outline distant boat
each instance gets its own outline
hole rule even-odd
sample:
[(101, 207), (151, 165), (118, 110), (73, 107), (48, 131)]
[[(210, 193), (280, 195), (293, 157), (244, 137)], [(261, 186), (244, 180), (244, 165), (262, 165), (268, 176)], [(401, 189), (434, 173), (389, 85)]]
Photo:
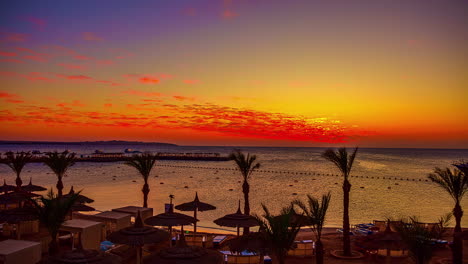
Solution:
[(129, 153), (133, 154), (142, 153), (141, 151), (133, 150), (129, 148), (128, 148), (124, 150), (125, 153)]
[(102, 154), (105, 152), (101, 150), (95, 150), (94, 153), (97, 154)]

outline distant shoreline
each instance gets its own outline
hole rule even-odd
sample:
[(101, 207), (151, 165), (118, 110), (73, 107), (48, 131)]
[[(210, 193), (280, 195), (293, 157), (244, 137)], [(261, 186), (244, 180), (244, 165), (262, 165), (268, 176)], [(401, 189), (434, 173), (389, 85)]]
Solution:
[(146, 145), (169, 146), (179, 146), (171, 143), (151, 142), (129, 141), (112, 140), (110, 141), (79, 141), (71, 142), (49, 141), (0, 141), (0, 144), (9, 145)]

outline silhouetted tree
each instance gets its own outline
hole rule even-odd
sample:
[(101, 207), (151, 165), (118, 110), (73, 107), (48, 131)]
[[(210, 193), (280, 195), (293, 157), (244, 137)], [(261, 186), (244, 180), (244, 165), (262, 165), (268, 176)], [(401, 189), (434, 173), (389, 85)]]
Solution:
[(141, 175), (143, 177), (144, 183), (142, 190), (143, 194), (143, 207), (148, 207), (148, 195), (150, 191), (149, 185), (148, 182), (149, 177), (152, 170), (158, 157), (157, 155), (154, 155), (150, 153), (143, 153), (145, 154), (136, 155), (132, 156), (132, 159), (124, 163), (127, 165), (135, 168)]
[(418, 222), (415, 217), (410, 217), (409, 220), (401, 220), (401, 224), (395, 226), (396, 230), (400, 235), (403, 241), (406, 245), (411, 256), (417, 264), (425, 264), (430, 263), (433, 253), (434, 247), (432, 239), (434, 238), (431, 232)]
[(291, 221), (295, 213), (292, 207), (284, 208), (279, 216), (272, 215), (266, 206), (262, 204), (264, 212), (263, 216), (261, 217), (256, 216), (258, 222), (260, 226), (259, 231), (269, 251), (273, 253), (272, 257), (275, 263), (284, 264), (288, 250), (292, 249), (293, 247), (296, 236), (300, 229), (300, 224), (295, 221)]
[(20, 152), (18, 153), (8, 152), (7, 151), (6, 156), (5, 164), (13, 170), (16, 175), (16, 186), (21, 188), (22, 182), (20, 175), (25, 165), (31, 161), (32, 155), (28, 152)]
[(60, 228), (65, 221), (66, 217), (71, 211), (72, 206), (77, 201), (80, 191), (70, 196), (66, 197), (59, 198), (59, 196), (55, 195), (52, 189), (48, 192), (48, 195), (44, 197), (42, 196), (37, 200), (31, 198), (31, 203), (35, 209), (39, 217), (39, 220), (42, 225), (46, 227), (52, 239), (49, 245), (49, 254), (53, 255), (59, 252), (59, 248), (57, 242), (57, 236)]
[(339, 148), (336, 152), (332, 149), (328, 149), (320, 155), (325, 159), (333, 163), (341, 172), (344, 178), (342, 187), (343, 191), (343, 254), (346, 256), (351, 256), (351, 244), (349, 232), (350, 232), (349, 213), (349, 193), (351, 189), (351, 185), (348, 179), (358, 150), (357, 146), (350, 156), (345, 148)]
[(64, 186), (62, 180), (63, 177), (69, 168), (75, 164), (75, 153), (70, 153), (67, 151), (60, 153), (58, 151), (46, 153), (46, 158), (44, 164), (48, 166), (57, 176), (57, 182), (56, 187), (58, 191), (58, 197), (61, 197), (63, 194), (63, 190)]
[(312, 230), (315, 234), (316, 238), (315, 246), (316, 254), (316, 264), (323, 264), (324, 252), (323, 244), (321, 240), (322, 230), (325, 223), (325, 219), (331, 198), (330, 192), (322, 196), (321, 203), (317, 198), (307, 195), (308, 199), (307, 203), (308, 206), (303, 202), (299, 200), (295, 200), (292, 205), (296, 205), (303, 210), (304, 213), (311, 225)]
[(436, 183), (445, 190), (452, 197), (455, 202), (455, 206), (453, 210), (453, 214), (455, 218), (456, 223), (453, 236), (452, 255), (453, 259), (453, 263), (457, 264), (461, 264), (463, 260), (463, 244), (461, 224), (461, 219), (463, 215), (463, 211), (460, 204), (461, 200), (468, 190), (468, 175), (457, 169), (453, 170), (453, 171), (448, 168), (442, 169), (437, 167), (434, 169), (434, 173), (429, 174), (428, 177), (430, 180)]
[[(229, 158), (233, 160), (237, 166), (243, 177), (242, 189), (244, 196), (244, 214), (249, 215), (250, 213), (249, 195), (250, 187), (248, 181), (249, 177), (256, 169), (260, 168), (260, 163), (258, 163), (256, 155), (250, 155), (248, 152), (247, 156), (243, 154), (239, 149), (230, 154)], [(244, 234), (247, 234), (249, 232), (249, 228), (247, 226), (244, 230)]]

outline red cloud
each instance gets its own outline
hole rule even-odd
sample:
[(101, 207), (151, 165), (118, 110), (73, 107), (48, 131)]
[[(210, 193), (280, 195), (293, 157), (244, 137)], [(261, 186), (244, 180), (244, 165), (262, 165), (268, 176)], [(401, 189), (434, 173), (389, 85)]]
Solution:
[(57, 65), (67, 69), (73, 69), (84, 70), (88, 67), (84, 65), (71, 64), (59, 63), (61, 64), (57, 64)]
[(70, 80), (91, 80), (94, 78), (88, 77), (90, 76), (80, 75), (69, 75), (57, 74), (58, 77), (60, 77)]
[(4, 102), (11, 103), (22, 103), (24, 102), (19, 95), (15, 94), (7, 93), (9, 92), (0, 91), (0, 98), (3, 99)]
[(9, 59), (0, 59), (0, 61), (7, 62), (20, 63), (24, 63), (24, 61), (20, 61), (22, 60), (7, 58)]
[(76, 55), (72, 57), (78, 60), (91, 60), (92, 58), (87, 56), (81, 55)]
[(222, 17), (225, 19), (231, 19), (238, 16), (238, 14), (233, 11), (229, 10), (225, 10), (222, 14)]
[(141, 77), (140, 79), (139, 77), (139, 82), (145, 84), (155, 84), (159, 83), (159, 79), (158, 79), (151, 77)]
[(8, 42), (23, 42), (27, 40), (28, 36), (27, 34), (19, 33), (4, 32), (0, 32), (0, 36), (1, 36), (0, 40), (2, 40)]
[(147, 97), (159, 97), (164, 96), (160, 93), (156, 92), (147, 92), (135, 90), (128, 90), (126, 91), (122, 91), (122, 93), (132, 95)]
[(25, 20), (33, 24), (38, 30), (43, 31), (47, 23), (46, 22), (44, 19), (36, 18), (38, 17), (28, 16), (30, 17), (26, 17)]
[(103, 39), (95, 34), (96, 33), (88, 32), (83, 32), (82, 34), (82, 38), (87, 41), (102, 41)]
[(38, 62), (47, 62), (48, 60), (48, 59), (42, 56), (38, 55), (27, 55), (22, 57), (24, 59), (32, 60)]
[(114, 61), (110, 60), (98, 60), (95, 62), (99, 65), (111, 65), (115, 63)]
[(114, 105), (110, 103), (107, 103), (102, 106), (107, 107), (111, 107)]
[(196, 99), (193, 97), (179, 96), (175, 95), (177, 96), (173, 96), (174, 99), (180, 101), (193, 101)]
[(17, 56), (17, 53), (11, 52), (6, 52), (0, 51), (0, 56), (11, 57)]
[(41, 81), (51, 81), (53, 80), (44, 76), (41, 76), (44, 74), (37, 72), (32, 72), (28, 74), (30, 75), (26, 75), (22, 76), (29, 80), (34, 81), (38, 80)]

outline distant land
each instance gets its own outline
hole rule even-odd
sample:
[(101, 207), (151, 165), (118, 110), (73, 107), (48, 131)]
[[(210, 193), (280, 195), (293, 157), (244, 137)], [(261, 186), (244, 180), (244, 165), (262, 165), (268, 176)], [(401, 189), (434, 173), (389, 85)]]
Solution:
[(108, 141), (88, 141), (70, 142), (66, 142), (44, 141), (1, 141), (0, 139), (0, 144), (11, 145), (67, 145), (142, 145), (165, 146), (177, 146), (179, 145), (169, 143), (151, 142), (129, 141), (114, 140)]

